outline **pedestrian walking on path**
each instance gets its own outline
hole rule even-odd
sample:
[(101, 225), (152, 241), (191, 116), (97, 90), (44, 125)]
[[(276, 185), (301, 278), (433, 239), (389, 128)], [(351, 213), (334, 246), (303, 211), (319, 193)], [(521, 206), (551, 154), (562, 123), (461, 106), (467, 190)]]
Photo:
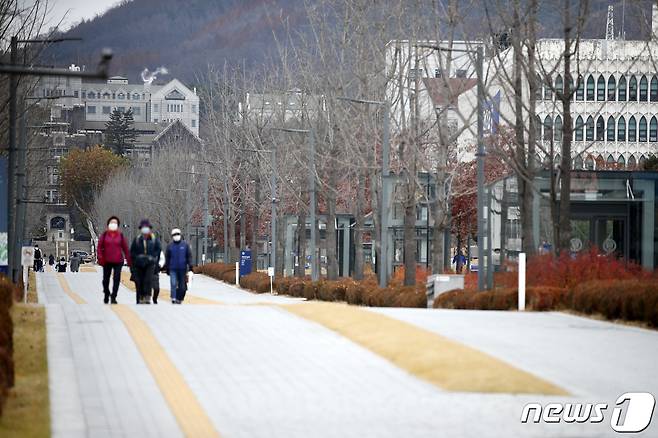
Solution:
[(48, 262), (51, 267), (53, 267), (55, 263), (55, 258), (51, 253), (49, 256)]
[(69, 262), (70, 264), (70, 268), (71, 272), (79, 272), (80, 262), (81, 264), (81, 258), (77, 252), (73, 252)]
[(43, 258), (42, 253), (38, 245), (38, 244), (34, 246), (34, 263), (33, 268), (35, 272), (39, 272), (43, 271)]
[(158, 299), (160, 291), (159, 273), (163, 270), (165, 259), (163, 251), (161, 251), (158, 260), (158, 262), (155, 267), (154, 272), (152, 283), (152, 289), (153, 293), (152, 296), (152, 300), (153, 304), (158, 304)]
[(61, 257), (61, 258), (56, 267), (57, 272), (64, 273), (66, 272), (67, 267), (67, 263), (65, 257)]
[(136, 289), (136, 300), (137, 304), (150, 304), (153, 279), (154, 274), (162, 249), (159, 239), (152, 232), (152, 227), (148, 219), (143, 219), (139, 225), (141, 234), (134, 239), (131, 245), (130, 252), (133, 263), (131, 271), (131, 277), (135, 283)]
[(170, 277), (171, 296), (173, 304), (181, 304), (185, 297), (187, 286), (187, 273), (192, 271), (192, 256), (190, 246), (182, 238), (180, 229), (174, 228), (171, 233), (172, 238), (172, 242), (167, 246), (165, 254), (165, 265), (164, 270)]
[[(98, 264), (103, 267), (103, 278), (102, 282), (105, 305), (109, 302), (111, 295), (111, 303), (115, 305), (120, 282), (121, 270), (126, 259), (128, 266), (131, 266), (131, 258), (126, 239), (119, 229), (120, 221), (118, 217), (112, 215), (107, 222), (107, 230), (101, 234), (98, 242), (97, 251)], [(109, 282), (112, 275), (113, 281), (112, 290), (110, 296)]]

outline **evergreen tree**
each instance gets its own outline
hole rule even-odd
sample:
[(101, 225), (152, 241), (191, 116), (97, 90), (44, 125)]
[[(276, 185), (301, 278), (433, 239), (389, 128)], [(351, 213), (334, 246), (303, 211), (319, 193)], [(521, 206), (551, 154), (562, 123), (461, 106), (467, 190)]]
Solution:
[(106, 124), (105, 141), (105, 145), (118, 155), (124, 156), (127, 150), (133, 146), (137, 137), (137, 133), (133, 126), (134, 120), (132, 109), (123, 112), (115, 108), (110, 115), (110, 119)]

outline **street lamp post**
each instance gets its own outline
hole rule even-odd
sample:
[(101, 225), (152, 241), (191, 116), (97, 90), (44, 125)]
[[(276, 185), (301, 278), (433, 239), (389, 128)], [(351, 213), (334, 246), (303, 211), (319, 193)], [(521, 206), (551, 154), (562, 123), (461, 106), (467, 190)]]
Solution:
[(38, 67), (17, 64), (18, 58), (18, 44), (39, 44), (81, 40), (77, 38), (36, 39), (21, 40), (16, 36), (12, 36), (10, 43), (10, 64), (0, 64), (0, 74), (9, 74), (9, 131), (8, 164), (8, 217), (9, 221), (8, 236), (8, 250), (9, 274), (12, 281), (18, 281), (18, 276), (20, 265), (20, 259), (21, 233), (18, 232), (19, 228), (17, 215), (19, 192), (22, 196), (22, 189), (13, 178), (18, 178), (20, 174), (25, 172), (25, 162), (17, 163), (17, 135), (16, 130), (18, 77), (23, 75), (34, 76), (49, 76), (78, 77), (92, 79), (107, 79), (109, 66), (112, 55), (111, 51), (104, 50), (96, 72), (84, 72), (58, 68)]
[(311, 228), (311, 280), (316, 282), (319, 278), (319, 267), (316, 240), (317, 236), (316, 203), (316, 179), (315, 156), (315, 134), (313, 128), (309, 129), (275, 128), (274, 129), (285, 132), (302, 133), (307, 135), (310, 158), (309, 169), (309, 182), (310, 200), (309, 204)]
[(390, 205), (389, 181), (390, 177), (389, 161), (390, 149), (390, 104), (386, 101), (381, 101), (357, 99), (345, 97), (338, 97), (339, 100), (368, 105), (374, 105), (381, 106), (384, 111), (383, 117), (382, 138), (382, 190), (380, 210), (380, 260), (378, 261), (379, 279), (379, 287), (384, 288), (388, 285), (388, 213)]
[(478, 290), (482, 291), (485, 289), (486, 275), (483, 262), (485, 230), (486, 222), (484, 216), (484, 203), (485, 199), (484, 182), (484, 170), (486, 153), (484, 146), (484, 127), (483, 123), (484, 119), (483, 115), (484, 93), (483, 58), (483, 45), (478, 45), (477, 49), (458, 49), (447, 47), (442, 47), (437, 45), (417, 44), (416, 47), (427, 48), (441, 52), (456, 52), (472, 54), (476, 55), (477, 97), (477, 197), (478, 269)]

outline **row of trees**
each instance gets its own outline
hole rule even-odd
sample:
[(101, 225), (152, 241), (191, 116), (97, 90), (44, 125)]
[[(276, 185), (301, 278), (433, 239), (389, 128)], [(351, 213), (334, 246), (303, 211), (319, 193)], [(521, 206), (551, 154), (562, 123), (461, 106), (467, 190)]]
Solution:
[[(475, 104), (455, 80), (455, 53), (437, 54), (428, 40), (443, 41), (442, 46), (475, 49), (477, 45), (456, 42), (458, 34), (472, 41), (485, 41), (484, 99), (489, 103), (501, 89), (503, 102), (511, 111), (501, 111), (501, 124), (512, 128), (490, 132), (486, 140), (488, 181), (512, 173), (518, 179), (522, 245), (525, 252), (533, 254), (538, 243), (533, 240), (532, 198), (539, 195), (534, 182), (541, 165), (537, 157), (547, 157), (551, 180), (550, 201), (555, 250), (568, 249), (570, 236), (569, 220), (572, 147), (571, 103), (575, 92), (574, 73), (587, 70), (590, 60), (582, 61), (579, 50), (592, 8), (587, 0), (566, 0), (553, 10), (559, 13), (561, 48), (548, 59), (540, 46), (542, 6), (538, 1), (509, 0), (458, 2), (394, 2), (386, 8), (365, 0), (325, 1), (304, 4), (310, 28), (301, 33), (291, 28), (263, 72), (233, 67), (211, 67), (198, 79), (203, 104), (202, 127), (203, 148), (194, 154), (162, 151), (145, 170), (127, 170), (117, 174), (95, 198), (96, 221), (108, 213), (107, 206), (133, 211), (137, 204), (153, 218), (159, 214), (162, 228), (187, 222), (203, 223), (201, 174), (209, 177), (208, 204), (215, 221), (210, 234), (235, 257), (238, 249), (269, 233), (271, 201), (277, 203), (278, 225), (285, 214), (296, 216), (301, 261), (305, 259), (306, 235), (304, 225), (309, 217), (310, 180), (315, 181), (319, 211), (326, 216), (326, 272), (329, 279), (337, 277), (336, 213), (351, 213), (355, 219), (355, 278), (362, 278), (364, 269), (363, 241), (374, 241), (378, 260), (380, 255), (379, 219), (381, 210), (399, 207), (403, 213), (405, 283), (412, 284), (417, 257), (417, 205), (427, 203), (432, 224), (432, 271), (444, 270), (444, 230), (449, 227), (461, 242), (474, 232), (475, 166), (463, 160), (475, 151)], [(537, 92), (548, 85), (556, 98), (554, 111), (564, 115), (560, 141), (537, 138)], [(393, 178), (393, 205), (380, 206), (383, 136), (386, 111), (390, 111), (390, 167)], [(430, 99), (426, 77), (437, 79), (441, 104)], [(468, 11), (485, 10), (487, 20), (475, 30)], [(283, 231), (280, 227), (276, 271), (282, 272)], [(141, 195), (123, 193), (124, 185), (143, 187)], [(432, 176), (432, 191), (423, 189), (427, 172)], [(567, 77), (562, 88), (555, 88), (554, 76)], [(438, 60), (440, 68), (430, 72), (431, 56)], [(314, 135), (315, 153), (310, 152), (309, 135)], [(371, 104), (346, 101), (344, 97), (366, 100)], [(273, 183), (277, 184), (276, 199), (272, 200)], [(295, 274), (303, 275), (303, 261)], [(552, 163), (558, 153), (562, 161)], [(375, 227), (364, 227), (370, 219)]]

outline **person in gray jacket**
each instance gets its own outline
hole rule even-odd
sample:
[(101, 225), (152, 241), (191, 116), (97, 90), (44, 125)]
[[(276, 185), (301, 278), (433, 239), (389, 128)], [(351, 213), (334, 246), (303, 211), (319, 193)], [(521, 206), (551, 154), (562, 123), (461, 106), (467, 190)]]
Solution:
[(70, 264), (70, 271), (73, 272), (79, 272), (80, 262), (81, 264), (81, 259), (78, 253), (77, 252), (73, 252), (69, 262)]

